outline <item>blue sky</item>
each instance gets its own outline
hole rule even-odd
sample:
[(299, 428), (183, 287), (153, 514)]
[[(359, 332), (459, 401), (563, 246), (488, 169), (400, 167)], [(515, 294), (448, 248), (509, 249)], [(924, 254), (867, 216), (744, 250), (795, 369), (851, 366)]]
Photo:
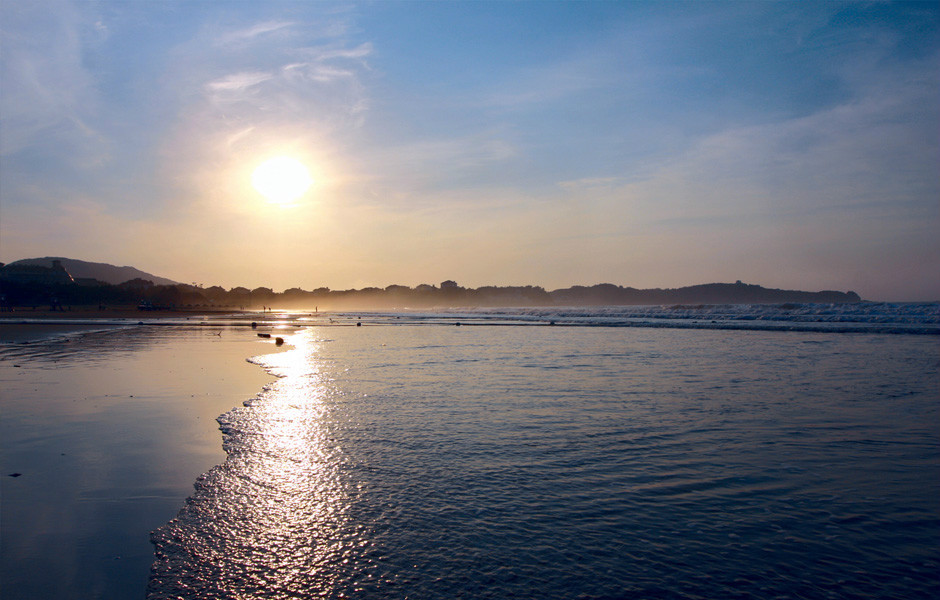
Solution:
[[(174, 279), (208, 285), (343, 288), (457, 281), (464, 286), (530, 284), (551, 288), (606, 282), (637, 287), (670, 287), (738, 279), (775, 288), (855, 290), (865, 298), (889, 300), (940, 299), (940, 118), (940, 10), (936, 3), (575, 2), (31, 2), (4, 0), (0, 10), (0, 261), (53, 254), (133, 266)], [(291, 156), (306, 164), (316, 182), (295, 206), (273, 206), (250, 186), (251, 172), (268, 157)]]

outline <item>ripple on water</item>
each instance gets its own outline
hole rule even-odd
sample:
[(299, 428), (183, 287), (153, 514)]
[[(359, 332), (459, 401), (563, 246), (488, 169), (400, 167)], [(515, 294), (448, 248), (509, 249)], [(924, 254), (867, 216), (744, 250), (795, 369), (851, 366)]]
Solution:
[[(645, 331), (640, 339), (631, 330), (461, 328), (459, 345), (450, 329), (396, 327), (330, 332), (335, 341), (324, 346), (310, 330), (290, 340), (296, 349), (262, 359), (266, 367), (283, 376), (257, 399), (220, 417), (228, 461), (203, 477), (178, 517), (153, 534), (157, 557), (149, 590), (151, 598), (442, 598), (769, 598), (926, 598), (939, 596), (937, 536), (940, 532), (936, 428), (922, 424), (932, 407), (937, 376), (922, 357), (930, 345), (919, 339), (896, 342), (875, 362), (864, 339), (844, 336), (832, 344), (805, 345), (806, 334), (737, 336), (732, 332)], [(814, 376), (805, 375), (805, 363), (785, 360), (798, 347), (814, 364)], [(845, 387), (845, 369), (854, 369), (854, 385)]]

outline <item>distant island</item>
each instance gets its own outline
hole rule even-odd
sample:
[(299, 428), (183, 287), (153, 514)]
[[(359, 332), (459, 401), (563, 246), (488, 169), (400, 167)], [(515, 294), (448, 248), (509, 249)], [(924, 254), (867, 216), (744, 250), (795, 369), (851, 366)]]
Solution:
[(279, 293), (267, 287), (225, 289), (219, 286), (205, 287), (178, 283), (132, 268), (58, 257), (19, 260), (0, 267), (0, 301), (4, 310), (14, 310), (18, 307), (117, 306), (137, 305), (141, 309), (238, 309), (333, 310), (410, 309), (474, 307), (753, 304), (764, 303), (849, 303), (862, 301), (856, 292), (824, 291), (814, 292), (773, 289), (747, 283), (714, 283), (669, 289), (639, 289), (606, 283), (547, 291), (540, 286), (486, 286), (478, 288), (465, 288), (450, 280), (434, 285), (373, 287), (345, 290), (291, 288)]

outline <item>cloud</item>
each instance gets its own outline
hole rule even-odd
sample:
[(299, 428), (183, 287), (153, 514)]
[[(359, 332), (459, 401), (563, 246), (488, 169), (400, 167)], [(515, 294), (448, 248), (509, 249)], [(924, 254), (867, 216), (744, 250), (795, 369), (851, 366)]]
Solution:
[[(94, 80), (87, 70), (83, 59), (82, 34), (89, 25), (84, 17), (68, 2), (56, 2), (53, 10), (42, 4), (35, 5), (19, 2), (5, 2), (0, 5), (0, 45), (3, 91), (0, 95), (0, 155), (9, 156), (28, 148), (41, 146), (65, 160), (63, 149), (85, 155), (104, 152), (102, 135), (92, 123), (100, 103)], [(50, 148), (46, 145), (53, 133), (56, 141)]]
[(263, 72), (244, 72), (232, 74), (206, 84), (206, 88), (211, 92), (239, 92), (252, 87), (269, 80), (274, 76)]
[(360, 191), (360, 201), (367, 202), (376, 201), (402, 209), (417, 210), (430, 206), (446, 205), (455, 208), (469, 204), (491, 205), (490, 191), (500, 188), (497, 174), (505, 171), (518, 156), (519, 150), (512, 140), (499, 130), (475, 132), (464, 136), (443, 137), (401, 142), (390, 141), (359, 150), (353, 160), (362, 176), (350, 186)]
[(295, 54), (306, 56), (311, 60), (318, 62), (322, 62), (331, 61), (337, 59), (345, 59), (360, 62), (372, 54), (374, 50), (373, 45), (367, 41), (354, 47), (348, 48), (331, 46), (302, 48), (297, 50)]
[[(329, 26), (330, 19), (308, 15), (303, 19), (236, 25), (222, 31), (217, 25), (199, 30), (196, 35), (171, 49), (171, 69), (162, 77), (166, 88), (174, 93), (168, 104), (176, 107), (172, 122), (160, 134), (159, 170), (172, 188), (170, 204), (181, 210), (191, 210), (194, 205), (204, 205), (220, 211), (237, 211), (251, 204), (251, 185), (245, 181), (256, 163), (272, 154), (294, 154), (323, 171), (365, 121), (370, 103), (366, 79), (369, 73), (367, 60), (373, 50), (371, 44), (334, 35), (346, 31), (345, 25)], [(217, 42), (238, 39), (238, 45)]]
[(296, 24), (289, 21), (265, 21), (263, 22), (254, 24), (247, 27), (222, 33), (216, 38), (215, 43), (221, 46), (226, 46), (234, 44), (244, 44), (262, 36), (276, 32), (283, 32)]
[(329, 84), (344, 79), (351, 80), (356, 77), (356, 72), (350, 69), (340, 68), (320, 63), (292, 63), (281, 68), (282, 73), (288, 81), (300, 83), (305, 81), (314, 82), (321, 84)]
[(845, 101), (806, 114), (767, 118), (760, 124), (733, 124), (690, 140), (684, 149), (643, 168), (558, 182), (559, 201), (550, 205), (544, 218), (531, 227), (546, 244), (552, 239), (552, 264), (577, 276), (596, 271), (628, 273), (631, 285), (676, 285), (684, 281), (744, 279), (781, 287), (825, 286), (856, 290), (870, 298), (926, 298), (939, 292), (930, 273), (940, 269), (940, 202), (940, 177), (935, 166), (940, 163), (940, 114), (936, 109), (937, 53), (890, 67), (868, 60), (869, 71), (855, 64)]
[[(686, 148), (639, 174), (626, 173), (561, 182), (561, 189), (591, 193), (603, 182), (603, 203), (625, 207), (648, 223), (704, 220), (715, 224), (720, 217), (736, 220), (743, 216), (811, 218), (825, 212), (861, 211), (888, 208), (897, 215), (937, 216), (936, 198), (940, 188), (935, 168), (940, 155), (940, 115), (935, 108), (935, 88), (928, 73), (937, 65), (936, 55), (908, 69), (874, 73), (845, 102), (802, 116), (785, 117), (758, 124), (733, 125), (690, 141)], [(880, 78), (880, 85), (870, 85), (874, 77)]]
[(610, 87), (611, 82), (603, 64), (605, 59), (600, 55), (593, 57), (565, 61), (555, 64), (527, 69), (509, 82), (501, 89), (491, 94), (486, 98), (485, 103), (497, 107), (513, 109), (521, 109), (537, 104), (562, 100), (583, 92)]
[[(801, 287), (827, 281), (862, 289), (867, 264), (886, 272), (938, 268), (936, 232), (940, 228), (936, 42), (902, 48), (891, 23), (832, 24), (834, 12), (864, 13), (870, 5), (804, 8), (741, 4), (720, 8), (606, 5), (604, 18), (567, 23), (568, 8), (551, 7), (537, 19), (546, 29), (480, 44), (491, 28), (471, 19), (463, 37), (414, 29), (414, 39), (402, 39), (400, 25), (419, 23), (409, 9), (391, 5), (353, 24), (358, 9), (331, 4), (202, 4), (186, 11), (166, 4), (33, 3), (0, 1), (3, 92), (0, 96), (4, 246), (31, 249), (43, 241), (88, 249), (89, 258), (132, 262), (150, 250), (133, 247), (135, 238), (159, 247), (161, 235), (183, 240), (172, 250), (177, 266), (204, 274), (165, 272), (186, 280), (242, 268), (225, 266), (228, 256), (256, 253), (252, 268), (263, 274), (266, 259), (303, 265), (331, 256), (330, 285), (341, 285), (351, 268), (367, 283), (408, 283), (399, 273), (458, 279), (463, 283), (517, 283), (523, 279), (546, 286), (605, 280), (636, 285), (679, 285), (709, 278)], [(296, 154), (320, 172), (309, 203), (289, 215), (260, 207), (249, 183), (252, 166), (274, 152)], [(512, 31), (527, 32), (530, 7), (520, 5)], [(286, 285), (305, 284), (297, 272), (284, 266)], [(258, 240), (259, 224), (278, 238)], [(203, 265), (185, 257), (207, 252)]]

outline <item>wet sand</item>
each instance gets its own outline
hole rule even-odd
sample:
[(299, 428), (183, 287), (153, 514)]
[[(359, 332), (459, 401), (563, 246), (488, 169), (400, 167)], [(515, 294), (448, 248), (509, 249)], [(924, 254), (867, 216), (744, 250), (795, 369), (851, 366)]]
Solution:
[[(3, 598), (114, 598), (143, 597), (153, 556), (148, 533), (172, 518), (183, 505), (198, 475), (224, 460), (216, 417), (258, 394), (274, 378), (245, 358), (280, 351), (271, 339), (260, 339), (250, 328), (221, 326), (210, 328), (186, 325), (170, 327), (129, 327), (29, 343), (0, 345), (0, 483), (2, 487), (0, 565)], [(5, 335), (79, 331), (74, 328), (102, 328), (99, 324), (12, 323), (7, 318), (0, 326)]]
[(0, 320), (16, 320), (33, 319), (56, 320), (85, 319), (123, 319), (146, 318), (171, 318), (232, 315), (248, 312), (241, 310), (202, 308), (163, 310), (140, 310), (132, 306), (124, 306), (100, 308), (95, 306), (80, 306), (65, 310), (52, 311), (43, 309), (34, 310), (18, 308), (14, 311), (0, 313)]
[(14, 343), (33, 342), (55, 338), (77, 333), (82, 333), (120, 327), (119, 325), (66, 323), (60, 323), (53, 321), (38, 323), (20, 323), (0, 320), (0, 343)]
[(121, 307), (100, 309), (96, 307), (77, 307), (72, 310), (60, 311), (36, 310), (22, 310), (0, 313), (0, 343), (14, 343), (31, 342), (58, 337), (70, 334), (94, 331), (132, 325), (144, 320), (151, 323), (172, 319), (197, 319), (228, 316), (242, 313), (242, 311), (224, 310), (178, 310), (142, 311), (132, 307)]

